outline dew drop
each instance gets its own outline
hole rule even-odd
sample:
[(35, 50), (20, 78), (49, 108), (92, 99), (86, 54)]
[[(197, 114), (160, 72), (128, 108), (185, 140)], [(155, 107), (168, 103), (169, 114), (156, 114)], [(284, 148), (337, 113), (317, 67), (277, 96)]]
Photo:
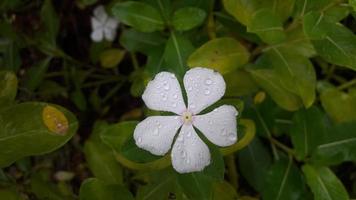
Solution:
[(174, 109), (177, 105), (178, 104), (174, 102), (172, 105), (173, 108), (174, 106)]
[(168, 91), (170, 88), (169, 84), (165, 84), (164, 86), (164, 90)]
[(138, 137), (137, 141), (140, 145), (142, 142), (142, 138), (140, 137)]
[(204, 93), (205, 95), (209, 95), (210, 94), (210, 90), (209, 89), (205, 89)]
[(230, 134), (228, 139), (231, 141), (236, 141), (236, 136), (232, 133)]
[(192, 133), (190, 132), (188, 132), (187, 135), (187, 137), (191, 137)]
[(223, 136), (227, 136), (228, 133), (227, 132), (226, 128), (223, 128), (221, 131), (221, 135)]
[(178, 142), (182, 142), (183, 141), (183, 137), (178, 137), (177, 140)]
[(182, 158), (186, 158), (187, 154), (183, 149), (180, 153), (180, 154)]
[(175, 121), (176, 120), (180, 118), (177, 116), (174, 117)]
[(211, 119), (210, 121), (209, 119), (208, 124), (212, 125), (213, 123)]
[(189, 163), (191, 162), (189, 158), (187, 158), (186, 161), (187, 164), (191, 164)]
[(209, 78), (208, 77), (205, 81), (206, 86), (207, 85), (211, 85), (212, 84), (212, 80)]
[(173, 79), (175, 79), (175, 76), (176, 75), (172, 74), (169, 76)]
[(177, 99), (178, 97), (177, 93), (176, 95), (175, 93), (173, 96), (174, 99)]
[(189, 91), (192, 91), (193, 88), (190, 86), (186, 89)]
[(194, 109), (196, 106), (194, 104), (190, 104), (190, 108)]

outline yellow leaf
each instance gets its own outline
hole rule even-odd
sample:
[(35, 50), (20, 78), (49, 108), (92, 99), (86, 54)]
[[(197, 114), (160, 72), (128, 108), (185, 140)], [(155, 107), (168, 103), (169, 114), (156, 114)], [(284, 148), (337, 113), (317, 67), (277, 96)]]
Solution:
[(117, 66), (122, 60), (124, 58), (125, 52), (124, 50), (116, 49), (112, 48), (114, 49), (110, 49), (103, 51), (100, 55), (100, 62), (102, 67), (107, 68), (113, 68)]
[(46, 126), (50, 131), (60, 135), (65, 135), (67, 132), (69, 128), (69, 124), (67, 119), (65, 115), (61, 111), (54, 107), (49, 105), (48, 105), (46, 106), (45, 106), (42, 112), (42, 117), (43, 121)]

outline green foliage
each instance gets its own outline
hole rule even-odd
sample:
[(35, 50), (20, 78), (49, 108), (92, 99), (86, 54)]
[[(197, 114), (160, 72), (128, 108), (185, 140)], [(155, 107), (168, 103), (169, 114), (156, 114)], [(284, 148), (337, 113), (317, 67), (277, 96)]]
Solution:
[[(356, 123), (356, 0), (184, 0), (111, 0), (107, 1), (89, 0), (64, 1), (44, 0), (33, 1), (1, 0), (0, 8), (0, 199), (108, 200), (115, 199), (160, 200), (168, 199), (240, 200), (287, 200), (291, 199), (342, 200), (355, 199)], [(197, 133), (208, 146), (212, 163), (201, 172), (178, 174), (171, 165), (170, 152), (163, 156), (157, 156), (137, 147), (133, 135), (136, 125), (146, 117), (173, 113), (148, 110), (140, 98), (147, 84), (158, 72), (167, 71), (175, 74), (182, 87), (185, 71), (195, 67), (210, 68), (222, 74), (226, 84), (225, 96), (202, 112), (206, 113), (225, 103), (237, 107), (238, 143), (228, 147), (216, 147), (201, 132)], [(94, 8), (104, 3), (108, 16), (120, 21), (113, 41), (90, 41)], [(97, 27), (108, 35), (109, 21)], [(183, 91), (185, 102), (187, 97)]]

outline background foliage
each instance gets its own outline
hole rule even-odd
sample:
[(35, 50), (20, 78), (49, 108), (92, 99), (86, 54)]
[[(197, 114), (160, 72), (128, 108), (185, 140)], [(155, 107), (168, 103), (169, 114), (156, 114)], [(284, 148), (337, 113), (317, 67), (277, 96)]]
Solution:
[[(115, 199), (189, 199), (294, 200), (298, 199), (335, 200), (345, 200), (356, 198), (356, 35), (356, 0), (334, 0), (143, 0), (137, 1), (61, 0), (1, 0), (0, 8), (0, 199), (108, 200)], [(223, 99), (218, 104), (228, 103), (236, 106), (240, 112), (239, 144), (231, 148), (221, 149), (209, 144), (213, 163), (200, 173), (178, 174), (171, 168), (169, 156), (157, 157), (135, 146), (132, 134), (137, 122), (147, 116), (160, 114), (145, 108), (140, 98), (146, 84), (156, 73), (166, 70), (174, 73), (181, 79), (187, 69), (197, 66), (209, 67), (222, 73), (227, 83), (227, 90)], [(90, 40), (90, 17), (95, 6), (104, 4), (109, 14), (121, 21), (116, 39), (112, 42), (106, 41), (95, 43)]]

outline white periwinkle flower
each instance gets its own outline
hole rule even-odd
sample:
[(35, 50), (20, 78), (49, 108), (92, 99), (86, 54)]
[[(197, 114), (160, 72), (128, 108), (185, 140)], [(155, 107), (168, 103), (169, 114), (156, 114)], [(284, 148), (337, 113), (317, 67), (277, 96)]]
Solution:
[(116, 30), (119, 24), (118, 20), (112, 17), (108, 16), (108, 15), (105, 10), (104, 6), (100, 5), (94, 9), (94, 15), (91, 19), (92, 28), (91, 39), (96, 42), (101, 42), (104, 38), (109, 41), (113, 41), (115, 39), (116, 35)]
[(229, 105), (222, 105), (211, 112), (203, 115), (197, 115), (203, 110), (217, 101), (225, 94), (225, 82), (222, 76), (218, 73), (210, 69), (197, 67), (190, 70), (186, 73), (183, 80), (187, 95), (188, 101), (188, 107), (185, 105), (179, 83), (174, 74), (167, 72), (162, 72), (156, 75), (154, 79), (149, 82), (142, 97), (148, 108), (155, 110), (172, 112), (179, 115), (173, 116), (150, 116), (138, 124), (134, 131), (134, 138), (138, 146), (156, 155), (165, 155), (170, 149), (177, 131), (181, 127), (180, 132), (176, 139), (171, 152), (172, 164), (175, 170), (180, 173), (185, 173), (199, 171), (203, 170), (210, 162), (210, 153), (208, 147), (198, 136), (193, 126), (202, 132), (206, 138), (215, 144), (222, 147), (231, 145), (235, 143), (237, 139), (236, 117), (238, 113), (234, 107)]

